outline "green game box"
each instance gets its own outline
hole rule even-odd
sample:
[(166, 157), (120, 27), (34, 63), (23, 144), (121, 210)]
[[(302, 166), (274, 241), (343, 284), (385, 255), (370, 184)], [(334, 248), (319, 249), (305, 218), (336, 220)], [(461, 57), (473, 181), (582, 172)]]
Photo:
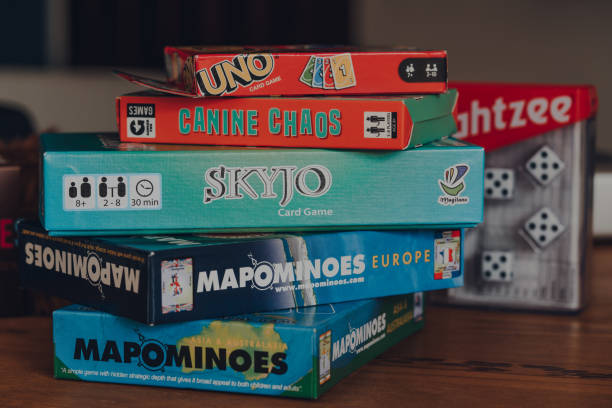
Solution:
[(484, 150), (480, 147), (449, 138), (414, 149), (403, 151), (347, 151), (316, 149), (289, 149), (120, 143), (116, 134), (46, 134), (41, 136), (42, 156), (42, 177), (40, 215), (44, 228), (54, 235), (107, 235), (166, 232), (212, 232), (359, 229), (455, 228), (474, 226), (482, 221)]
[(172, 387), (316, 399), (339, 381), (387, 349), (423, 326), (423, 293), (416, 294), (279, 311), (274, 313), (245, 315), (232, 318), (185, 322), (153, 327), (127, 319), (75, 305), (54, 312), (53, 319), (54, 356), (54, 376), (61, 379)]

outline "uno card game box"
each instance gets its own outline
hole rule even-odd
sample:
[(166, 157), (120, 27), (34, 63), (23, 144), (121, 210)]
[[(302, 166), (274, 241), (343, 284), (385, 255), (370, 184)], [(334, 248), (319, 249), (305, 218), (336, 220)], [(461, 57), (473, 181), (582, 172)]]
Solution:
[(482, 220), (484, 152), (482, 148), (450, 138), (405, 151), (359, 151), (316, 149), (285, 149), (120, 143), (116, 134), (46, 134), (41, 136), (42, 156), (42, 183), (40, 215), (43, 225), (53, 235), (110, 235), (161, 232), (202, 232), (273, 231), (320, 229), (387, 229), (463, 227), (476, 225)]
[(75, 305), (53, 312), (54, 377), (63, 379), (183, 388), (315, 399), (339, 381), (401, 340), (423, 327), (424, 319), (422, 293), (418, 294), (285, 310), (264, 314), (254, 314), (229, 318), (195, 321), (152, 327), (134, 321)]
[(322, 48), (311, 46), (287, 46), (268, 49), (257, 47), (196, 46), (192, 47), (165, 47), (166, 66), (169, 83), (120, 72), (116, 72), (119, 76), (136, 83), (157, 90), (183, 96), (203, 97), (214, 96), (264, 96), (390, 94), (419, 94), (444, 92), (447, 88), (447, 51), (419, 51), (412, 49), (393, 48), (385, 49), (363, 49), (352, 47)]
[(332, 303), (454, 287), (462, 285), (462, 230), (359, 231), (292, 235), (195, 236), (143, 236), (81, 239), (49, 236), (38, 224), (21, 221), (18, 225), (19, 259), (24, 286), (42, 289), (71, 301), (150, 324), (173, 322)]
[(125, 142), (196, 144), (219, 145), (301, 147), (357, 149), (377, 149), (400, 150), (417, 146), (449, 136), (457, 130), (452, 114), (457, 95), (454, 90), (439, 95), (383, 97), (328, 97), (208, 98), (187, 98), (148, 92), (121, 96), (117, 98), (117, 114), (120, 139)]
[(459, 92), (457, 137), (479, 144), (486, 149), (485, 187), (485, 223), (466, 233), (465, 287), (449, 290), (447, 301), (452, 303), (501, 307), (561, 311), (576, 311), (583, 307), (588, 299), (588, 276), (592, 238), (591, 231), (593, 159), (597, 102), (595, 88), (588, 86), (452, 83)]

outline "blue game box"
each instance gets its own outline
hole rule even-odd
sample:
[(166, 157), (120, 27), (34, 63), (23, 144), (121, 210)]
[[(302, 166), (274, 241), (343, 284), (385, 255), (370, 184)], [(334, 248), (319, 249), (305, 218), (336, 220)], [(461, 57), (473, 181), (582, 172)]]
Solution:
[(463, 230), (360, 231), (243, 236), (123, 236), (108, 238), (72, 238), (51, 236), (37, 224), (20, 221), (18, 225), (18, 248), (23, 286), (41, 289), (74, 302), (149, 324), (165, 323), (349, 301), (455, 287), (463, 284), (462, 262)]
[(339, 381), (382, 352), (423, 326), (423, 300), (421, 292), (410, 295), (286, 310), (270, 314), (255, 314), (222, 319), (193, 321), (153, 327), (127, 319), (75, 305), (53, 312), (54, 360), (54, 374), (56, 378), (79, 380), (258, 394), (315, 399)]

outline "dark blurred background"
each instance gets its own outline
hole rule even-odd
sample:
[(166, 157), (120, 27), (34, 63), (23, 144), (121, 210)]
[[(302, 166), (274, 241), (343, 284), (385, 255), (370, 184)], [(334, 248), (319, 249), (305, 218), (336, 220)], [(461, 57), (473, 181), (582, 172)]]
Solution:
[[(449, 78), (463, 80), (571, 83), (593, 83), (599, 88), (601, 112), (612, 109), (608, 96), (612, 91), (609, 69), (612, 61), (612, 1), (529, 0), (498, 1), (476, 0), (456, 1), (452, 0), (420, 1), (386, 0), (267, 1), (113, 0), (32, 0), (28, 1), (8, 0), (0, 3), (0, 104), (17, 105), (28, 110), (36, 131), (54, 126), (57, 130), (76, 131), (115, 130), (113, 96), (138, 89), (110, 75), (109, 67), (119, 67), (162, 77), (162, 47), (167, 44), (288, 44), (301, 43), (374, 45), (391, 44), (413, 45), (423, 48), (440, 48), (449, 50)], [(599, 121), (598, 150), (612, 152), (612, 121), (603, 113)]]

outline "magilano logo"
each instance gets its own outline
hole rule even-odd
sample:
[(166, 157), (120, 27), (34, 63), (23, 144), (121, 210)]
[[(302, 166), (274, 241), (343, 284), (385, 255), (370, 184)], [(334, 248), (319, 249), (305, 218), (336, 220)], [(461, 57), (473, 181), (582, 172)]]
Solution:
[(438, 202), (443, 205), (467, 204), (469, 201), (469, 197), (459, 196), (465, 190), (466, 186), (465, 177), (470, 169), (468, 164), (458, 164), (446, 169), (444, 173), (444, 180), (438, 180), (440, 188), (445, 194), (439, 197)]

